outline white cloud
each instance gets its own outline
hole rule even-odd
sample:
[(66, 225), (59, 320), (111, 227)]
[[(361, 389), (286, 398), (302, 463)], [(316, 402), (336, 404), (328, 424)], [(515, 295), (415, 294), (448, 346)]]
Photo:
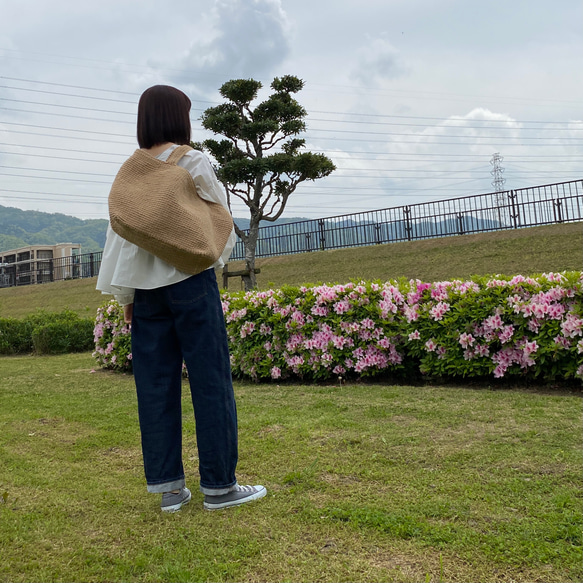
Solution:
[(396, 50), (386, 38), (370, 38), (368, 43), (357, 51), (356, 58), (356, 63), (353, 67), (351, 74), (351, 78), (358, 83), (366, 86), (382, 84), (385, 81), (403, 76), (406, 72), (407, 68), (397, 49)]
[(181, 71), (171, 75), (173, 81), (193, 86), (200, 90), (215, 90), (224, 82), (233, 78), (263, 78), (271, 76), (290, 53), (290, 26), (280, 0), (217, 0), (211, 12), (204, 15), (204, 19), (210, 31), (205, 38), (197, 36), (198, 22), (193, 31), (195, 40), (181, 58), (173, 63), (172, 67)]

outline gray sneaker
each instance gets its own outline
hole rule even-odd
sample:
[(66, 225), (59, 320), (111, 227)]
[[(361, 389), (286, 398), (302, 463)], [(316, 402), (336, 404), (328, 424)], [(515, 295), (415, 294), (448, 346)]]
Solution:
[(209, 495), (205, 495), (203, 507), (208, 510), (215, 510), (243, 504), (251, 501), (260, 499), (266, 495), (266, 489), (263, 485), (249, 486), (241, 486), (237, 484), (231, 491), (226, 494), (217, 496)]
[(175, 494), (171, 492), (167, 492), (162, 494), (161, 509), (164, 512), (177, 512), (184, 505), (188, 503), (191, 499), (191, 493), (188, 488), (184, 487), (180, 491), (179, 493)]

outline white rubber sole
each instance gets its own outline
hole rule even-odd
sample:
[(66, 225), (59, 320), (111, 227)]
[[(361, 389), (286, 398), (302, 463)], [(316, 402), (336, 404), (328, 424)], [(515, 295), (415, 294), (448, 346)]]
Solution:
[(209, 510), (217, 510), (237, 506), (263, 498), (266, 495), (267, 491), (265, 487), (261, 486), (258, 491), (248, 496), (242, 498), (224, 502), (218, 503), (210, 503), (205, 501), (203, 504), (204, 509)]
[(184, 500), (177, 504), (171, 505), (172, 506), (161, 507), (161, 512), (171, 513), (179, 511), (182, 507), (190, 502), (192, 496), (190, 491), (188, 491), (188, 497)]

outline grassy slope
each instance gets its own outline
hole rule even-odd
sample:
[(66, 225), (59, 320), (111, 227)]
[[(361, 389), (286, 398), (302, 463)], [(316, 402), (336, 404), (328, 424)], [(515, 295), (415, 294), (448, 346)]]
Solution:
[[(572, 223), (519, 230), (425, 240), (260, 259), (256, 263), (262, 269), (258, 279), (258, 288), (278, 287), (286, 284), (295, 285), (320, 282), (345, 282), (355, 278), (388, 280), (402, 277), (433, 281), (490, 274), (534, 274), (548, 271), (581, 270), (583, 266), (583, 223)], [(67, 307), (82, 315), (92, 315), (105, 298), (95, 290), (95, 278), (24, 287), (0, 289), (0, 316), (22, 317), (38, 308), (59, 311)], [(240, 278), (230, 278), (229, 291), (241, 289)], [(242, 262), (234, 262), (233, 270), (241, 268)]]

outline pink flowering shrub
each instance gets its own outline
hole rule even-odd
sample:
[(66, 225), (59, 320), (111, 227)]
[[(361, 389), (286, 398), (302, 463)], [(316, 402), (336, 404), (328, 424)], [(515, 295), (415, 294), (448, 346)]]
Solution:
[(111, 300), (98, 309), (95, 321), (94, 334), (95, 348), (93, 356), (101, 367), (121, 372), (130, 372), (132, 368), (131, 339), (129, 327), (124, 323), (123, 309), (115, 300)]
[(455, 281), (434, 283), (427, 287), (419, 282), (408, 294), (409, 302), (418, 306), (416, 319), (410, 322), (415, 327), (407, 353), (418, 359), (421, 372), (429, 375), (450, 376), (492, 376), (499, 378), (517, 375), (550, 379), (583, 377), (583, 318), (582, 293), (583, 281), (580, 273), (550, 274), (535, 277), (483, 278), (468, 282)]
[(335, 286), (286, 287), (282, 289), (223, 295), (223, 304), (230, 344), (233, 375), (248, 376), (254, 379), (276, 379), (294, 376), (309, 380), (320, 380), (348, 375), (359, 376), (371, 376), (387, 370), (403, 370), (404, 346), (407, 324), (401, 315), (407, 300), (394, 283), (379, 283), (362, 282)]
[[(550, 379), (583, 378), (583, 276), (579, 271), (561, 274), (551, 273), (533, 277), (502, 277), (428, 283), (419, 281), (363, 282), (340, 285), (319, 285), (223, 294), (222, 301), (230, 345), (232, 371), (235, 376), (263, 380), (294, 378), (313, 380), (368, 377), (387, 373), (411, 379), (420, 374), (444, 377), (487, 377), (506, 378), (512, 375)], [(100, 309), (96, 323), (96, 357), (101, 365), (120, 370), (121, 361), (130, 366), (131, 354), (121, 338), (130, 334), (114, 301)]]
[(364, 282), (330, 286), (288, 287), (283, 289), (223, 295), (223, 305), (230, 342), (233, 374), (258, 380), (297, 377), (307, 380), (372, 376), (384, 373), (454, 377), (506, 377), (513, 375), (554, 379), (583, 378), (583, 280), (580, 273), (551, 274), (531, 278), (520, 276), (510, 278), (477, 278), (471, 281), (452, 281), (425, 283), (420, 281), (375, 283)]

